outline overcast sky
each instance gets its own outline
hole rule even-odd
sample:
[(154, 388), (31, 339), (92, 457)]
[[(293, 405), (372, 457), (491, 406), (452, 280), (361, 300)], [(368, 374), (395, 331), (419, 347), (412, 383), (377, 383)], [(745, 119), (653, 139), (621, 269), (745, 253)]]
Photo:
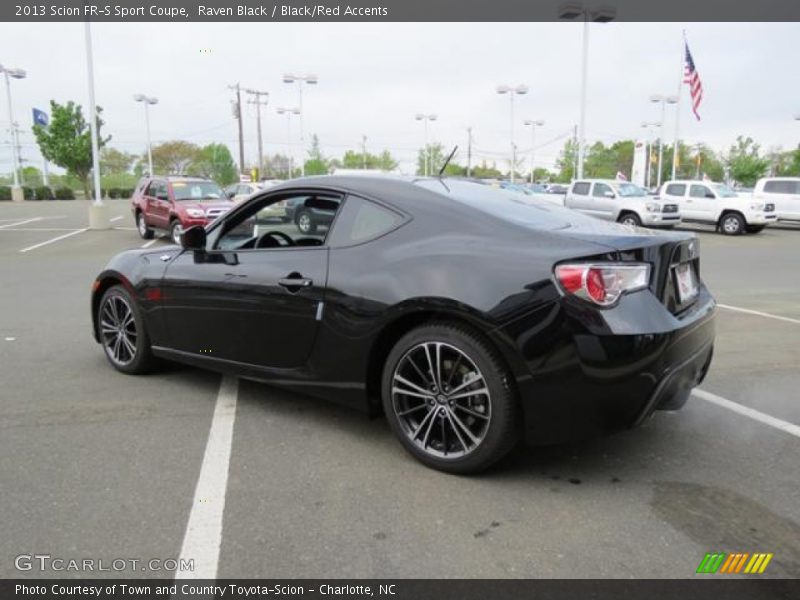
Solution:
[[(530, 131), (521, 124), (524, 119), (543, 119), (547, 124), (537, 132), (537, 165), (551, 167), (579, 116), (581, 25), (568, 23), (364, 24), (286, 23), (224, 24), (93, 24), (97, 103), (104, 108), (105, 133), (113, 136), (110, 146), (139, 153), (145, 146), (143, 106), (131, 100), (134, 92), (157, 96), (160, 103), (151, 110), (152, 140), (185, 139), (199, 144), (224, 141), (238, 158), (236, 121), (232, 118), (230, 83), (270, 91), (269, 104), (262, 115), (266, 153), (287, 151), (287, 122), (274, 109), (297, 106), (297, 89), (282, 82), (283, 72), (316, 73), (320, 83), (304, 92), (306, 139), (316, 132), (326, 156), (340, 156), (347, 149), (358, 149), (365, 134), (369, 151), (391, 150), (409, 169), (423, 140), (423, 125), (413, 119), (416, 112), (436, 113), (439, 120), (430, 127), (430, 140), (461, 147), (457, 161), (466, 162), (466, 127), (473, 127), (476, 160), (488, 159), (507, 169), (510, 130), (508, 97), (495, 94), (496, 84), (527, 84), (531, 92), (516, 102), (516, 141), (522, 151), (530, 150)], [(727, 148), (739, 134), (750, 135), (765, 147), (794, 147), (800, 139), (800, 122), (792, 119), (800, 110), (800, 82), (796, 70), (800, 23), (713, 24), (613, 23), (590, 25), (587, 139), (607, 142), (644, 135), (641, 121), (659, 119), (659, 109), (647, 100), (652, 93), (674, 94), (678, 88), (684, 27), (705, 89), (700, 123), (691, 115), (685, 85), (681, 110), (681, 138), (689, 143), (706, 142), (719, 151)], [(32, 106), (48, 109), (50, 99), (88, 104), (83, 24), (0, 24), (2, 65), (27, 69), (28, 79), (11, 81), (15, 116), (23, 128), (23, 156), (38, 166), (39, 156), (30, 130)], [(247, 162), (256, 159), (255, 107), (244, 104), (245, 152)], [(3, 101), (0, 171), (10, 170), (6, 107)], [(675, 110), (668, 106), (665, 138), (673, 137)], [(291, 124), (295, 157), (300, 155), (298, 123)]]

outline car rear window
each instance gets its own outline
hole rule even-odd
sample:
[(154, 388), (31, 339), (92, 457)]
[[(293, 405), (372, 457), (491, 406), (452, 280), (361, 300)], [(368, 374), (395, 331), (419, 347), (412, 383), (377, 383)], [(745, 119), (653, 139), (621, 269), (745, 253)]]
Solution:
[(586, 182), (577, 182), (573, 185), (572, 192), (573, 194), (584, 195), (589, 195), (590, 183)]
[(686, 191), (686, 184), (669, 184), (666, 188), (665, 194), (675, 196), (684, 196)]
[(796, 194), (800, 193), (800, 182), (781, 180), (775, 181), (767, 181), (764, 186), (763, 191), (766, 193), (779, 193)]
[(426, 179), (415, 182), (420, 186), (503, 220), (532, 228), (550, 230), (568, 228), (571, 222), (581, 217), (573, 211), (534, 197), (512, 192), (495, 187), (466, 181)]

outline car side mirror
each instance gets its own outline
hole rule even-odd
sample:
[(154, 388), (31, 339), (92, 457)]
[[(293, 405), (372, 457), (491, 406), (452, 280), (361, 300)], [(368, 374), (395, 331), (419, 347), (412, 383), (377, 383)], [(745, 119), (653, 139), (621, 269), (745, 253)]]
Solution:
[(710, 199), (715, 199), (716, 197), (713, 193), (709, 192), (708, 191), (705, 195), (705, 198)]
[(227, 198), (232, 199), (236, 196), (235, 191), (231, 191), (226, 194), (227, 196)]
[(181, 236), (181, 242), (182, 246), (185, 250), (200, 251), (204, 251), (206, 246), (206, 232), (203, 226), (196, 225), (184, 230)]

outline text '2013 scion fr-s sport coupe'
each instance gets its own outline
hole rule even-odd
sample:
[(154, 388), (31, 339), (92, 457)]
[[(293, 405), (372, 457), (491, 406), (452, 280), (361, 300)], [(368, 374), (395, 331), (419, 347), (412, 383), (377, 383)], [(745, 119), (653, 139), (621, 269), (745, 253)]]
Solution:
[[(267, 190), (231, 210), (206, 227), (193, 227), (183, 232), (182, 245), (126, 251), (116, 256), (95, 280), (91, 302), (94, 334), (114, 368), (126, 373), (142, 373), (158, 358), (175, 360), (309, 393), (375, 414), (383, 412), (404, 447), (426, 465), (456, 473), (476, 472), (502, 458), (521, 438), (536, 445), (574, 440), (597, 432), (639, 425), (657, 409), (679, 409), (708, 370), (713, 350), (715, 302), (700, 278), (698, 241), (691, 233), (655, 232), (602, 222), (566, 209), (465, 180), (335, 176), (298, 179)], [(332, 217), (313, 231), (275, 217), (269, 207), (278, 201)]]

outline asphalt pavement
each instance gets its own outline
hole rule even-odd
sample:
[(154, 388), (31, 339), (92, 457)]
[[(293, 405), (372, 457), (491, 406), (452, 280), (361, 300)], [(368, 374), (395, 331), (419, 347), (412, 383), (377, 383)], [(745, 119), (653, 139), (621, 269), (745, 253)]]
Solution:
[(760, 234), (729, 238), (699, 227), (702, 275), (721, 304), (714, 364), (701, 389), (745, 409), (741, 412), (696, 395), (677, 413), (658, 413), (641, 428), (577, 445), (519, 449), (490, 472), (473, 478), (447, 475), (424, 468), (404, 452), (382, 419), (371, 420), (350, 410), (253, 382), (239, 381), (226, 482), (207, 506), (195, 494), (220, 393), (220, 375), (173, 364), (147, 376), (125, 376), (111, 369), (90, 333), (89, 296), (92, 279), (114, 253), (145, 244), (134, 229), (127, 201), (108, 201), (114, 230), (87, 232), (87, 202), (49, 202), (0, 203), (0, 488), (3, 492), (0, 577), (173, 577), (172, 571), (138, 567), (100, 572), (16, 570), (15, 557), (35, 554), (67, 559), (174, 559), (182, 556), (187, 525), (195, 511), (216, 510), (222, 515), (216, 576), (227, 578), (477, 577), (691, 577), (707, 551), (775, 553), (764, 577), (800, 577), (800, 437), (790, 428), (800, 426), (800, 227), (769, 228)]

